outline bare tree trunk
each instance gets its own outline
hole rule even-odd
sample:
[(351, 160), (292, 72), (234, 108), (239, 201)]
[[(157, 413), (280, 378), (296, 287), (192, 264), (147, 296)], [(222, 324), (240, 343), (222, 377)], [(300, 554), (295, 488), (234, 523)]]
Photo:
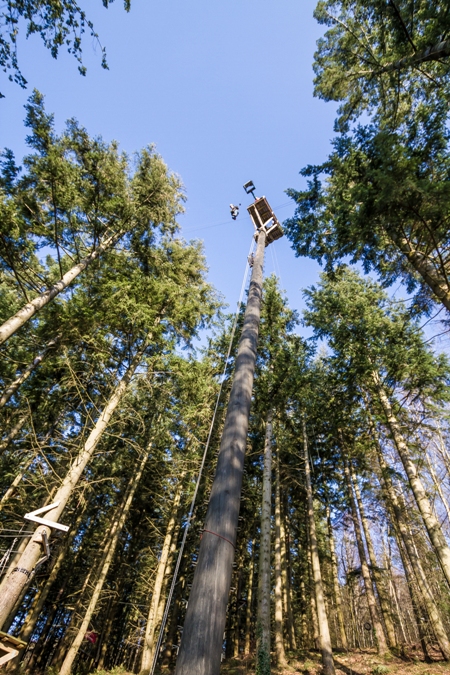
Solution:
[(100, 571), (91, 595), (91, 598), (83, 619), (76, 636), (66, 655), (63, 663), (61, 667), (59, 675), (70, 675), (73, 662), (77, 655), (87, 631), (105, 582), (108, 573), (115, 554), (116, 548), (133, 500), (135, 492), (138, 486), (148, 459), (148, 449), (142, 459), (139, 466), (131, 478), (125, 495), (123, 505), (119, 517), (115, 519), (109, 531), (109, 545), (99, 566)]
[(328, 505), (326, 511), (331, 563), (332, 579), (338, 626), (340, 640), (342, 648), (346, 651), (348, 650), (348, 646), (342, 607), (342, 601), (338, 576), (338, 570), (336, 554), (329, 507)]
[(312, 566), (312, 561), (310, 537), (309, 526), (309, 515), (307, 511), (307, 553), (308, 567), (309, 589), (310, 608), (312, 623), (312, 638), (313, 648), (319, 651), (320, 649), (320, 634), (315, 589), (314, 578)]
[(425, 456), (427, 465), (435, 487), (438, 493), (442, 503), (445, 509), (446, 514), (449, 525), (450, 525), (450, 508), (447, 500), (443, 492), (441, 485), (441, 481), (437, 477), (432, 465), (432, 461), (425, 451)]
[(305, 475), (308, 515), (309, 535), (313, 576), (316, 602), (317, 614), (319, 625), (319, 632), (320, 650), (322, 654), (323, 671), (324, 675), (335, 675), (335, 670), (332, 652), (328, 621), (326, 613), (319, 556), (313, 502), (306, 428), (305, 420), (303, 418), (304, 464), (305, 462)]
[(361, 570), (371, 619), (376, 639), (378, 654), (386, 653), (388, 650), (382, 625), (379, 617), (368, 566), (364, 547), (361, 528), (358, 515), (357, 505), (353, 493), (352, 485), (348, 463), (346, 459), (344, 461), (344, 469), (353, 521), (356, 541), (361, 565)]
[(106, 250), (115, 244), (124, 233), (126, 231), (122, 231), (118, 233), (110, 236), (93, 251), (86, 258), (66, 272), (60, 280), (49, 289), (24, 306), (19, 311), (0, 326), (0, 345), (10, 337), (40, 310), (71, 284), (78, 275), (82, 272)]
[(352, 469), (351, 476), (363, 529), (368, 551), (374, 585), (377, 591), (386, 633), (387, 642), (390, 649), (395, 648), (397, 643), (391, 612), (383, 581), (379, 572), (368, 521), (366, 516), (364, 507), (356, 476)]
[(18, 420), (14, 427), (11, 430), (4, 440), (0, 442), (0, 452), (6, 449), (12, 440), (13, 441), (15, 439), (24, 425), (28, 418), (28, 415), (22, 415)]
[(450, 55), (450, 40), (445, 40), (418, 52), (416, 52), (412, 55), (404, 57), (397, 61), (383, 67), (378, 71), (372, 71), (373, 76), (394, 71), (402, 70), (409, 67), (413, 68), (429, 61), (442, 59)]
[(271, 514), (272, 492), (272, 423), (273, 411), (269, 410), (267, 414), (264, 453), (261, 519), (259, 554), (257, 623), (256, 629), (257, 637), (257, 673), (266, 673), (270, 666), (270, 654), (271, 650), (270, 637), (270, 623), (271, 559)]
[(275, 623), (274, 628), (277, 665), (284, 668), (287, 664), (284, 646), (283, 633), (283, 606), (282, 583), (281, 539), (281, 511), (280, 488), (279, 451), (276, 458), (275, 475), (276, 473), (275, 494), (275, 563), (274, 567), (275, 585), (274, 593), (275, 599)]
[(433, 264), (427, 255), (418, 250), (404, 237), (388, 229), (388, 234), (399, 248), (413, 268), (422, 278), (436, 296), (449, 311), (450, 309), (450, 291), (446, 279), (437, 272)]
[[(306, 649), (308, 642), (307, 614), (307, 601), (305, 587), (305, 583), (303, 578), (301, 578), (300, 585), (300, 594), (302, 606), (301, 619), (301, 643), (302, 649)], [(317, 630), (317, 637), (318, 635), (318, 628)], [(317, 622), (317, 616), (316, 618), (316, 624)], [(315, 617), (317, 615), (314, 613)]]
[(257, 251), (255, 255), (244, 323), (236, 359), (236, 368), (228, 405), (214, 481), (192, 586), (176, 668), (175, 675), (218, 675), (220, 668), (223, 635), (226, 619), (226, 612), (231, 579), (239, 513), (242, 479), (258, 339), (262, 288), (264, 252), (267, 234), (262, 228), (258, 233)]
[(44, 349), (31, 363), (16, 380), (7, 387), (0, 398), (0, 409), (5, 406), (12, 396), (17, 392), (20, 387), (28, 378), (37, 367), (43, 360), (47, 354), (58, 342), (60, 338), (58, 336), (49, 342)]
[(251, 555), (249, 565), (248, 585), (247, 594), (246, 612), (245, 623), (245, 633), (244, 654), (246, 655), (250, 654), (251, 636), (252, 603), (253, 597), (253, 590), (254, 568), (255, 563), (254, 558), (255, 540), (252, 538), (251, 545)]
[[(54, 495), (54, 502), (59, 505), (44, 515), (49, 521), (57, 522), (71, 496), (74, 489), (86, 466), (90, 460), (114, 412), (125, 393), (135, 371), (141, 361), (148, 342), (147, 341), (135, 356), (122, 379), (116, 388), (90, 434), (83, 448), (71, 465), (60, 487)], [(51, 533), (51, 527), (41, 525), (36, 530), (24, 551), (17, 565), (8, 578), (0, 598), (0, 627), (1, 627), (28, 583), (33, 570), (42, 553), (42, 540), (44, 532), (49, 538)]]
[[(446, 660), (450, 660), (450, 644), (428, 582), (426, 575), (416, 551), (409, 529), (406, 523), (405, 513), (394, 489), (389, 469), (383, 455), (372, 424), (371, 429), (374, 439), (374, 443), (381, 471), (382, 482), (386, 497), (389, 510), (393, 517), (393, 521), (400, 534), (416, 579), (419, 590), (440, 648)], [(411, 599), (414, 603), (413, 596)]]
[(34, 460), (36, 455), (32, 454), (31, 458), (28, 458), (20, 471), (16, 476), (10, 486), (2, 496), (0, 500), (0, 512), (4, 508), (3, 506), (13, 495), (16, 489), (23, 479), (26, 472)]
[(286, 522), (284, 510), (280, 520), (281, 563), (282, 573), (283, 608), (286, 625), (289, 648), (291, 651), (297, 649), (291, 598), (292, 593), (290, 567), (290, 556), (288, 547), (289, 539), (285, 524)]
[(381, 384), (378, 373), (374, 371), (372, 375), (378, 394), (379, 399), (387, 420), (388, 426), (393, 438), (399, 455), (406, 473), (418, 507), (434, 549), (447, 581), (450, 587), (450, 549), (446, 541), (439, 523), (435, 516), (416, 467), (410, 456), (409, 450), (400, 429), (399, 423), (393, 413), (391, 404)]
[(141, 675), (147, 675), (150, 671), (152, 665), (154, 654), (154, 638), (156, 627), (156, 615), (161, 596), (163, 583), (167, 564), (173, 537), (176, 527), (181, 497), (183, 474), (177, 484), (172, 505), (170, 518), (168, 523), (159, 561), (147, 621), (142, 655), (141, 668)]

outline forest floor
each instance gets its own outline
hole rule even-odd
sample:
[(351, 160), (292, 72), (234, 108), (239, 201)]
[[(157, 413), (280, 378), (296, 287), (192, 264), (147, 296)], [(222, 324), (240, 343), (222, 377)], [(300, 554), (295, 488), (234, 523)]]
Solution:
[[(378, 657), (374, 650), (364, 650), (366, 651), (334, 652), (336, 675), (449, 675), (450, 671), (449, 664), (442, 661), (425, 662), (418, 656), (413, 653), (409, 656), (404, 658), (398, 658), (391, 655), (384, 657)], [(288, 659), (289, 667), (282, 669), (272, 668), (272, 675), (318, 675), (322, 672), (320, 655), (316, 652), (302, 652)], [(221, 674), (226, 675), (255, 675), (254, 658), (244, 659), (229, 659), (222, 665)]]

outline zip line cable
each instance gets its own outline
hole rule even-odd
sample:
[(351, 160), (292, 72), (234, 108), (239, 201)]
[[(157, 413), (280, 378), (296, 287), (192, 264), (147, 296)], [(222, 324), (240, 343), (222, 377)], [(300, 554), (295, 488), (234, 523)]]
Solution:
[(174, 590), (188, 532), (192, 518), (198, 491), (214, 426), (224, 382), (228, 363), (230, 356), (242, 302), (250, 268), (249, 261), (254, 249), (255, 242), (253, 236), (252, 239), (247, 260), (239, 298), (235, 315), (229, 343), (228, 351), (225, 360), (218, 393), (211, 423), (196, 483), (194, 492), (187, 519), (170, 589), (168, 595), (159, 633), (158, 640), (156, 645), (151, 669), (149, 675), (153, 675), (155, 670), (156, 664), (158, 659), (171, 602)]

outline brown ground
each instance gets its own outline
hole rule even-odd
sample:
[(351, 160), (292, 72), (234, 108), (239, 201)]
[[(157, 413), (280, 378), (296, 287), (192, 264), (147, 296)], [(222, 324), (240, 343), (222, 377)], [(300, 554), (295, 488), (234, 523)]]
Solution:
[[(413, 652), (404, 658), (400, 659), (393, 656), (378, 657), (375, 651), (368, 651), (361, 652), (338, 652), (334, 654), (337, 675), (450, 675), (450, 665), (442, 661), (435, 661), (431, 663), (425, 663), (420, 656), (416, 656)], [(320, 663), (320, 655), (314, 652), (299, 653), (289, 659), (289, 669), (280, 669), (272, 668), (272, 675), (319, 675), (322, 671)], [(221, 671), (223, 675), (254, 675), (254, 659), (231, 659), (224, 663)]]

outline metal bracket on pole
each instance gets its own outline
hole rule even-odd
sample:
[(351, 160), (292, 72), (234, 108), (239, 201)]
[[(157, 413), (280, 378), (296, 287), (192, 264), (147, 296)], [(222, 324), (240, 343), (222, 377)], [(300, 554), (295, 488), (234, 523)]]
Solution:
[(39, 514), (45, 513), (57, 507), (61, 503), (58, 501), (29, 513), (25, 514), (24, 519), (33, 522), (66, 532), (69, 530), (69, 526), (64, 525), (39, 517)]
[[(47, 533), (44, 529), (44, 531), (37, 533), (41, 535), (41, 541), (39, 541), (43, 546), (44, 551), (44, 555), (38, 560), (33, 570), (33, 574), (35, 574), (38, 567), (48, 560), (50, 557), (50, 550), (48, 540)], [(33, 541), (37, 541), (34, 538)]]

